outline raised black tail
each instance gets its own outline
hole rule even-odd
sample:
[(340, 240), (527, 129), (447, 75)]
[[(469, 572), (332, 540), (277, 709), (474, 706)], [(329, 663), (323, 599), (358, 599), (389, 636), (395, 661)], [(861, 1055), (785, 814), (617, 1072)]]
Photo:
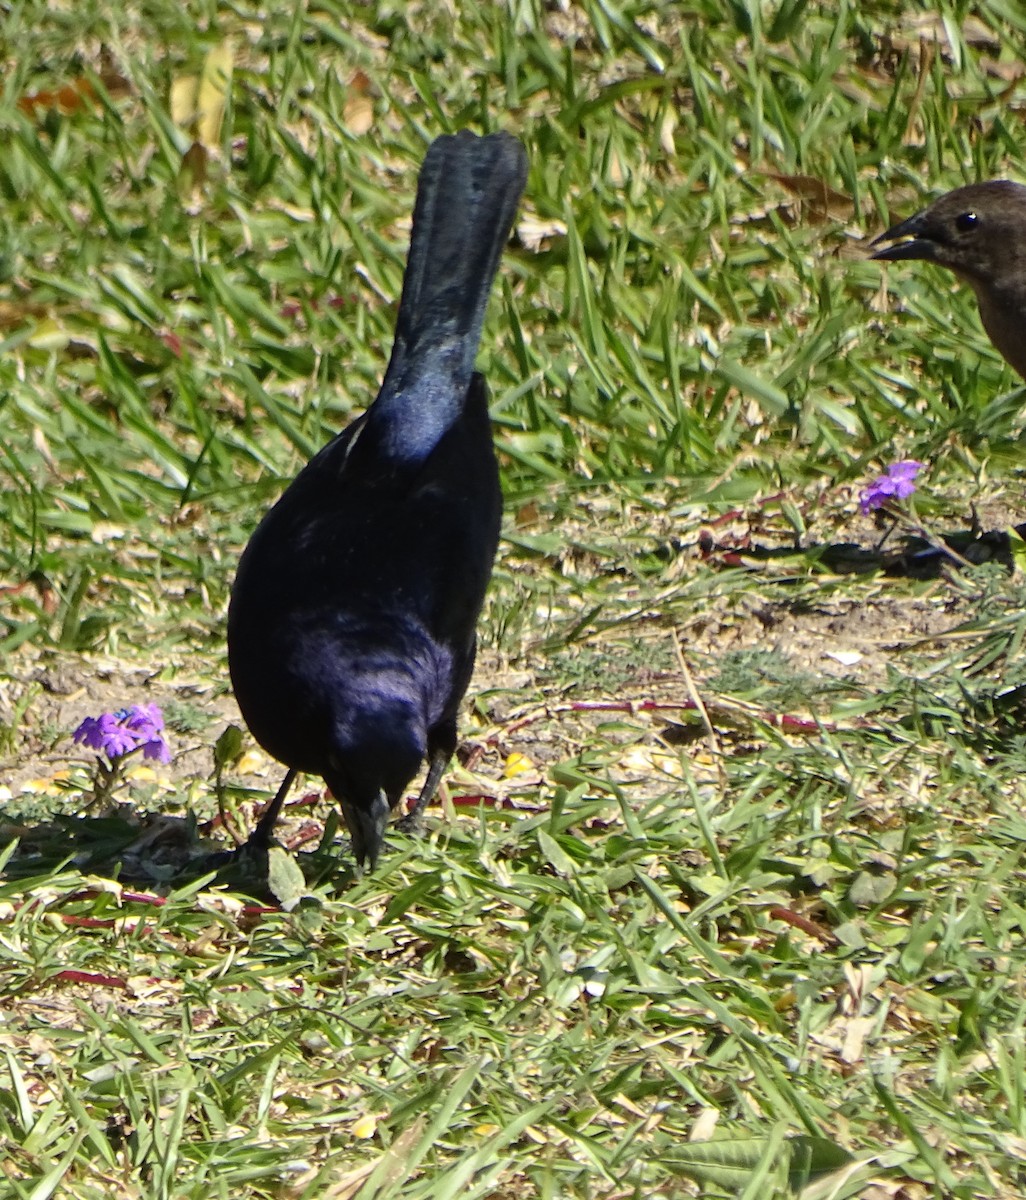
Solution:
[(399, 462), (421, 461), (460, 415), (471, 377), (490, 291), (526, 179), (527, 156), (518, 139), (502, 131), (481, 138), (467, 130), (438, 138), (429, 148), (420, 173), (411, 240), (392, 353), (380, 394), (369, 412), (366, 429), (386, 458)]

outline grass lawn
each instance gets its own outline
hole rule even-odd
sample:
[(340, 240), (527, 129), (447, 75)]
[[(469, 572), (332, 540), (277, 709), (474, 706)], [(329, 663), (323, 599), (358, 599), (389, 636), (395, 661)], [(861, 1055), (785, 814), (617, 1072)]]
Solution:
[[(1004, 1198), (1026, 1195), (1026, 591), (1021, 540), (1004, 532), (1025, 517), (1023, 388), (982, 332), (969, 290), (926, 265), (867, 262), (864, 240), (962, 182), (1026, 175), (1026, 12), (1010, 0), (932, 6), (791, 1), (400, 3), (70, 5), (28, 0), (3, 11), (0, 183), (0, 1200), (605, 1197)], [(307, 780), (283, 823), (268, 896), (204, 870), (203, 856), (250, 826), (282, 770), (236, 733), (224, 647), (225, 606), (238, 555), (260, 516), (306, 459), (373, 398), (388, 356), (418, 168), (430, 139), (463, 126), (516, 132), (532, 162), (524, 201), (492, 301), (479, 361), (489, 380), (507, 513), (458, 755), (422, 840), (393, 835), (376, 872), (358, 877), (320, 780)], [(150, 702), (164, 709), (172, 763), (134, 761), (108, 801), (94, 795), (95, 759), (69, 736), (84, 716)], [(888, 463), (908, 457), (927, 465), (899, 528), (859, 512), (858, 494)], [(909, 535), (960, 535), (970, 565), (912, 557)]]

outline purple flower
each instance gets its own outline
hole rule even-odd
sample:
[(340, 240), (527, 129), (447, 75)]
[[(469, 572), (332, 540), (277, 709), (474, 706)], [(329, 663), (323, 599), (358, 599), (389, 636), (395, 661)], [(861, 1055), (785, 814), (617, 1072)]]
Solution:
[(116, 714), (105, 713), (98, 717), (89, 717), (84, 720), (73, 735), (74, 740), (97, 750), (105, 752), (112, 759), (123, 755), (136, 746), (136, 739), (130, 732), (119, 725)]
[(880, 476), (861, 492), (859, 502), (862, 513), (867, 514), (876, 509), (883, 507), (891, 501), (904, 499), (912, 495), (916, 490), (915, 477), (925, 464), (914, 460), (902, 460), (887, 467), (884, 475)]
[(138, 740), (137, 744), (141, 745), (144, 757), (166, 763), (170, 761), (170, 751), (163, 736), (164, 722), (161, 710), (156, 704), (141, 706), (133, 706), (125, 715), (124, 724), (126, 729), (132, 732)]
[(84, 719), (72, 735), (75, 742), (105, 753), (112, 762), (137, 749), (141, 749), (144, 757), (166, 763), (170, 761), (170, 750), (163, 735), (164, 723), (160, 707), (152, 704), (124, 709)]
[(171, 758), (170, 749), (161, 735), (142, 744), (143, 757), (149, 759), (154, 759), (164, 764), (169, 763)]

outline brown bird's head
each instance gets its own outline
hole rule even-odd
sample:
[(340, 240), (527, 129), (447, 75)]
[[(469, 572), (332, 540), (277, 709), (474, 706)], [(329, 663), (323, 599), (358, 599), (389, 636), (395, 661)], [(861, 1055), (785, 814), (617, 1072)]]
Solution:
[(993, 181), (959, 188), (944, 195), (927, 208), (881, 234), (871, 244), (893, 243), (875, 252), (872, 257), (878, 260), (922, 259), (935, 262), (950, 269), (969, 282), (976, 280), (988, 283), (1009, 271), (1026, 269), (1026, 187), (1009, 181)]
[(1026, 378), (1026, 187), (1009, 181), (993, 181), (961, 187), (945, 194), (927, 208), (887, 230), (872, 242), (872, 247), (883, 246), (872, 255), (875, 260), (895, 261), (916, 259), (930, 261), (947, 268), (973, 287), (979, 301), (982, 321), (995, 346), (1018, 372)]

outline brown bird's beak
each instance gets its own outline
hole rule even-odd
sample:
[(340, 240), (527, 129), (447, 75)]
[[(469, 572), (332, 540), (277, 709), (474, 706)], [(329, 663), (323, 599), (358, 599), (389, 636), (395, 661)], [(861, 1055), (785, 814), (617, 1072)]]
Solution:
[(894, 226), (873, 240), (871, 246), (875, 247), (883, 243), (893, 242), (898, 244), (886, 246), (870, 256), (874, 260), (894, 261), (915, 259), (931, 260), (936, 258), (936, 243), (928, 237), (925, 213), (921, 212)]

